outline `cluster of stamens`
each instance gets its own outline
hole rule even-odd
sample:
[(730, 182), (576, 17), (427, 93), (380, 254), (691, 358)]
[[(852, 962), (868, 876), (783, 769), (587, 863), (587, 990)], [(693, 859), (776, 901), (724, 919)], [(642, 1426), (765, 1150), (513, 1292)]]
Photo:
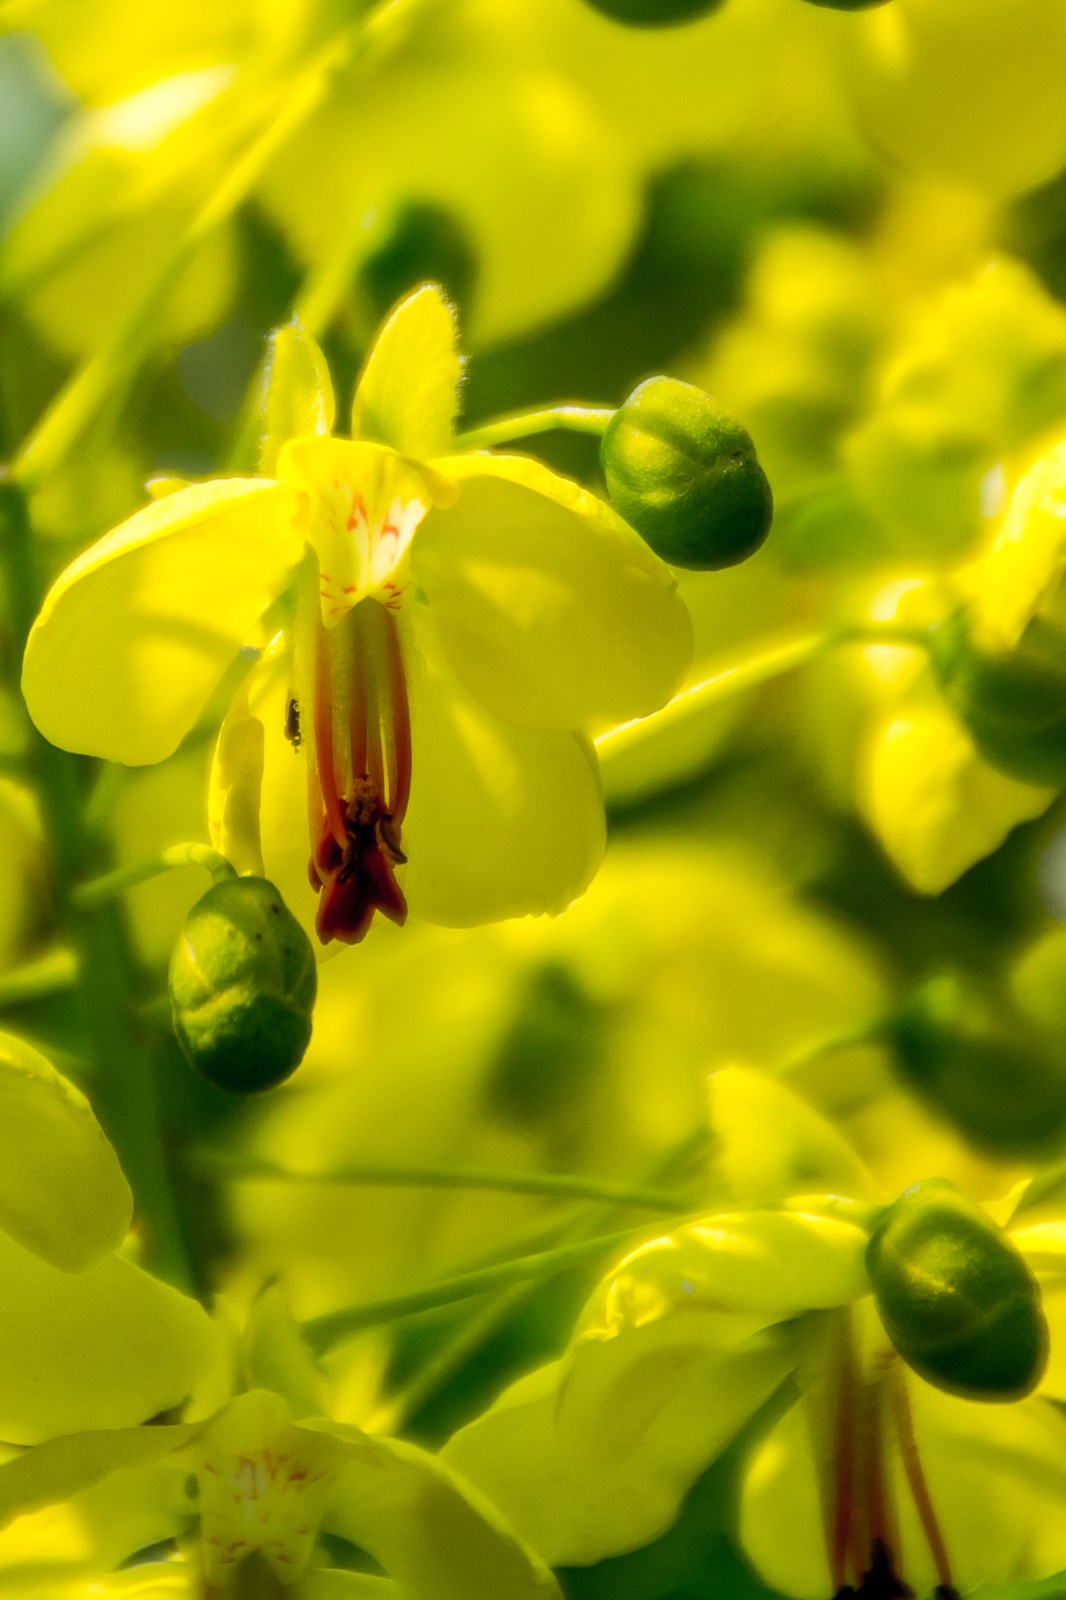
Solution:
[(886, 1353), (873, 1372), (861, 1372), (853, 1347), (851, 1330), (845, 1319), (836, 1356), (833, 1387), (835, 1413), (832, 1440), (832, 1463), (825, 1514), (828, 1558), (836, 1600), (914, 1600), (915, 1593), (898, 1568), (900, 1545), (898, 1522), (886, 1468), (887, 1451), (893, 1442), (938, 1578), (934, 1600), (959, 1600), (945, 1543), (922, 1468), (903, 1369), (893, 1353)]
[(311, 886), (320, 893), (315, 927), (322, 942), (358, 943), (366, 935), (377, 912), (401, 925), (407, 914), (406, 901), (394, 873), (406, 861), (401, 840), (411, 781), (411, 742), (406, 680), (395, 618), (390, 610), (370, 598), (357, 605), (329, 632), (320, 624), (318, 629), (313, 722), (313, 759), (309, 764), (309, 799), (312, 851), (308, 867)]

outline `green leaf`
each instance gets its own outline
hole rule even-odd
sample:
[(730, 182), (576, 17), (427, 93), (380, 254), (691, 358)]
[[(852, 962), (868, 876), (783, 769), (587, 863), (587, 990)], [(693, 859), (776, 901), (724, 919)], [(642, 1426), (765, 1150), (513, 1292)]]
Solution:
[(258, 469), (263, 476), (274, 476), (279, 450), (289, 439), (310, 435), (328, 435), (332, 430), (335, 413), (334, 393), (326, 360), (316, 341), (295, 320), (273, 332), (263, 373), (258, 412), (261, 430)]
[(447, 452), (457, 411), (462, 362), (457, 350), (454, 312), (438, 287), (427, 284), (401, 302), (386, 321), (370, 354), (358, 386), (353, 407), (352, 436), (386, 444), (403, 455), (422, 460)]
[(823, 1117), (786, 1086), (770, 1076), (740, 1067), (728, 1067), (712, 1073), (708, 1081), (709, 1126), (711, 1131), (710, 1190), (715, 1199), (737, 1207), (773, 1206), (797, 1194), (825, 1193), (854, 1198), (876, 1198), (876, 1188), (868, 1171), (842, 1135)]
[(67, 1500), (114, 1472), (149, 1465), (188, 1445), (199, 1430), (196, 1425), (153, 1425), (114, 1430), (95, 1430), (63, 1436), (43, 1443), (0, 1466), (0, 1527), (6, 1526), (16, 1517)]
[(10, 1034), (0, 1034), (0, 1127), (3, 1143), (0, 1164), (0, 1226), (24, 1247), (64, 1271), (77, 1271), (120, 1244), (130, 1224), (133, 1199), (117, 1158), (84, 1096), (34, 1048)]

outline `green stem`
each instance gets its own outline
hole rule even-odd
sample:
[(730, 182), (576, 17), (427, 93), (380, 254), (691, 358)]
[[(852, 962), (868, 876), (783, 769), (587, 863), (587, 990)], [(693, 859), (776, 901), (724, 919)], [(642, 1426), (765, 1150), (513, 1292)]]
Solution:
[(531, 412), (510, 414), (457, 435), (453, 447), (458, 450), (477, 450), (555, 430), (561, 430), (601, 436), (615, 413), (614, 408), (597, 408), (568, 403)]
[(836, 1053), (878, 1043), (884, 1039), (886, 1029), (892, 1019), (892, 1013), (854, 1026), (804, 1047), (782, 1061), (775, 1070), (782, 1077), (801, 1072), (806, 1067)]
[(129, 888), (174, 869), (189, 865), (199, 865), (207, 869), (215, 882), (238, 874), (225, 857), (206, 844), (184, 843), (167, 848), (156, 857), (116, 869), (73, 887), (70, 893), (71, 903), (81, 912), (94, 910), (119, 897)]
[[(95, 1106), (128, 1177), (147, 1236), (149, 1258), (160, 1274), (184, 1288), (191, 1286), (192, 1272), (167, 1163), (160, 1120), (154, 1060), (135, 1033), (132, 985), (133, 965), (123, 926), (112, 905), (87, 912), (74, 903), (72, 890), (94, 858), (93, 841), (85, 829), (77, 760), (49, 744), (28, 725), (28, 756), (53, 857), (59, 908), (79, 976), (78, 997), (95, 1077)], [(38, 606), (38, 588), (25, 494), (20, 484), (10, 479), (0, 482), (0, 519), (10, 608), (18, 645), (23, 644)]]
[(420, 1187), (462, 1190), (478, 1190), (555, 1198), (576, 1198), (677, 1214), (691, 1210), (691, 1198), (654, 1189), (600, 1181), (575, 1175), (458, 1167), (380, 1165), (372, 1163), (347, 1164), (327, 1170), (312, 1172), (294, 1171), (266, 1160), (230, 1156), (223, 1152), (203, 1152), (196, 1161), (211, 1173), (237, 1180), (265, 1180), (285, 1183), (342, 1185), (376, 1187)]
[(265, 96), (256, 121), (260, 130), (245, 151), (227, 166), (225, 175), (178, 235), (166, 261), (125, 316), (60, 391), (17, 454), (11, 469), (24, 488), (33, 489), (48, 477), (106, 409), (117, 410), (152, 345), (157, 322), (166, 301), (205, 240), (235, 213), (252, 191), (270, 161), (305, 124), (321, 104), (336, 76), (355, 61), (372, 60), (377, 53), (403, 41), (420, 14), (440, 0), (384, 0), (368, 15), (345, 23), (293, 78)]
[(78, 981), (77, 961), (72, 951), (64, 945), (50, 950), (37, 958), (0, 975), (0, 1007), (9, 1007), (52, 996), (74, 988)]
[(321, 1356), (340, 1345), (360, 1331), (521, 1283), (552, 1278), (571, 1267), (592, 1261), (618, 1248), (631, 1244), (635, 1236), (647, 1232), (646, 1226), (608, 1234), (445, 1279), (409, 1293), (324, 1314), (302, 1324), (302, 1332), (312, 1350)]
[[(518, 1312), (538, 1287), (537, 1283), (521, 1282), (496, 1293), (436, 1349), (399, 1390), (384, 1400), (372, 1419), (375, 1432), (400, 1433), (407, 1429), (420, 1410), (475, 1356), (479, 1348)], [(648, 1173), (648, 1181), (653, 1184), (690, 1181), (696, 1174), (708, 1147), (708, 1131), (700, 1127), (670, 1150)], [(556, 1223), (558, 1239), (589, 1237), (609, 1225), (618, 1208), (612, 1205), (578, 1205)]]
[(647, 717), (625, 722), (600, 734), (594, 741), (598, 749), (614, 755), (654, 734), (684, 721), (688, 716), (792, 672), (832, 650), (851, 645), (884, 645), (928, 649), (928, 635), (922, 630), (900, 627), (894, 623), (853, 623), (764, 644), (753, 654), (724, 662), (711, 674), (679, 692), (660, 710)]

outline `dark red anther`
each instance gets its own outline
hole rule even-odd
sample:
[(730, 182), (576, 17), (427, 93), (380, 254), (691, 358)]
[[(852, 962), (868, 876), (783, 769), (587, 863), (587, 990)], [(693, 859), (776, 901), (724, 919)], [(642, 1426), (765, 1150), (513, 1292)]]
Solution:
[(342, 849), (327, 826), (323, 833), (310, 867), (312, 886), (321, 890), (315, 928), (323, 944), (335, 939), (353, 945), (366, 936), (376, 911), (402, 926), (408, 912), (404, 896), (395, 879), (394, 868), (406, 861), (400, 846), (399, 829), (392, 815), (384, 810), (376, 784), (366, 776), (355, 783), (344, 807), (346, 842)]

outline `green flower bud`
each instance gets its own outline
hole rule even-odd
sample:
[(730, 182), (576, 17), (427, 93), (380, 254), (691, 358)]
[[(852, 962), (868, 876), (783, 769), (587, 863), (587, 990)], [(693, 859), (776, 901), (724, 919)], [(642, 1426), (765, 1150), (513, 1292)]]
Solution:
[(735, 565), (751, 556), (767, 538), (773, 515), (772, 493), (749, 434), (700, 389), (668, 377), (655, 377), (641, 384), (615, 413), (604, 433), (600, 456), (610, 497), (617, 510), (663, 560), (684, 568), (707, 571)]
[(669, 26), (692, 21), (712, 13), (720, 8), (724, 0), (587, 0), (594, 9), (613, 20), (633, 26), (646, 27)]
[(1048, 1360), (1048, 1332), (1038, 1285), (1022, 1255), (982, 1209), (941, 1179), (913, 1184), (885, 1213), (870, 1238), (866, 1254), (867, 1270), (884, 1327), (903, 1361), (935, 1387), (970, 1400), (1014, 1401), (1030, 1393), (1040, 1381)]
[(965, 613), (959, 610), (931, 633), (931, 665), (946, 699), (968, 729), (981, 755), (995, 768), (1022, 781), (1059, 787), (1066, 783), (1066, 639), (1058, 628), (1042, 618), (1033, 619), (1016, 648), (1003, 655), (986, 653), (974, 645)]
[(218, 881), (189, 912), (171, 960), (169, 980), (174, 1030), (187, 1059), (212, 1083), (235, 1094), (269, 1089), (288, 1077), (301, 1062), (310, 1038), (318, 975), (311, 943), (271, 882), (254, 876)]
[(986, 989), (953, 974), (942, 974), (925, 984), (887, 1025), (886, 1036), (894, 1050), (897, 1067), (905, 1082), (982, 1153), (1000, 1160), (1044, 1161), (1060, 1153), (1066, 1140), (1066, 1066), (1061, 1049), (1028, 1024), (1004, 996), (991, 996)]

